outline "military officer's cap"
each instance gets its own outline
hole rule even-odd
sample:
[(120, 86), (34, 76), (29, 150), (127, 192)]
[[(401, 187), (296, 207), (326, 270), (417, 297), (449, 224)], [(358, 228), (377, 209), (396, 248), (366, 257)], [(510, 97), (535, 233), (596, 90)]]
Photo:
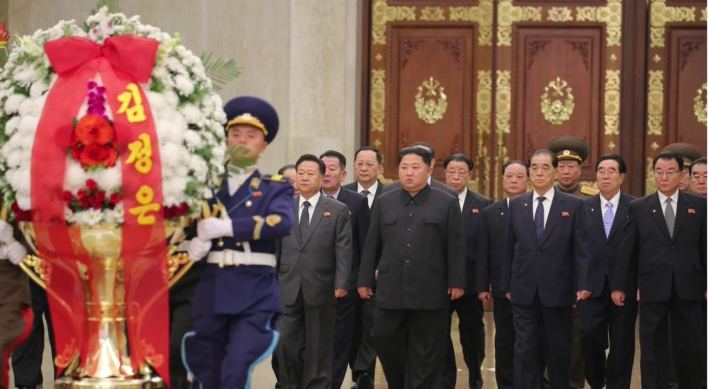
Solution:
[(580, 164), (587, 159), (590, 149), (588, 143), (578, 137), (570, 136), (561, 136), (553, 139), (547, 144), (547, 149), (556, 154), (559, 161), (564, 160), (575, 160)]
[(682, 156), (684, 161), (684, 168), (689, 168), (693, 161), (702, 157), (701, 151), (695, 146), (691, 144), (685, 143), (673, 143), (665, 147), (663, 151), (670, 151), (675, 152)]
[(265, 136), (265, 141), (269, 143), (274, 139), (278, 131), (279, 121), (277, 113), (271, 104), (264, 100), (257, 97), (247, 96), (241, 96), (233, 99), (226, 103), (224, 107), (224, 111), (227, 117), (227, 123), (225, 127), (226, 132), (231, 126), (239, 124), (246, 124), (257, 128), (263, 132)]

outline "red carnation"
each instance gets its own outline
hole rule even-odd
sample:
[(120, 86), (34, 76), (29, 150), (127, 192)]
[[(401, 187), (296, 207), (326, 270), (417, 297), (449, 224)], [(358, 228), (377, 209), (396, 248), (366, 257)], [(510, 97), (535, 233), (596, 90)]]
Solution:
[(82, 189), (80, 189), (77, 193), (77, 197), (79, 201), (86, 199), (87, 195), (86, 191)]
[(86, 182), (86, 186), (89, 191), (93, 191), (97, 189), (98, 185), (97, 182), (92, 179), (88, 179)]
[(179, 205), (180, 215), (183, 215), (188, 213), (189, 209), (189, 207), (187, 203), (183, 203)]
[(116, 193), (112, 193), (109, 197), (109, 202), (114, 205), (115, 205), (122, 200), (122, 198), (120, 194)]
[(96, 195), (96, 200), (102, 202), (104, 201), (106, 197), (106, 193), (105, 190), (100, 190)]
[(73, 199), (73, 194), (69, 191), (64, 191), (62, 195), (62, 200), (67, 203), (72, 201)]

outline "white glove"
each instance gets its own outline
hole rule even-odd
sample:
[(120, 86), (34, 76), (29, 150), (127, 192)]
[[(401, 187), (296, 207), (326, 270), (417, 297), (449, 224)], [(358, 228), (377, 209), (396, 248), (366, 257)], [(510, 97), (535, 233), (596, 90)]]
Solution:
[(197, 226), (197, 234), (200, 240), (208, 240), (225, 237), (233, 237), (232, 220), (224, 220), (213, 217), (209, 217), (200, 221)]
[(190, 242), (187, 253), (190, 260), (195, 262), (199, 261), (206, 256), (209, 252), (211, 248), (212, 244), (210, 240), (203, 242), (198, 238), (194, 238)]
[(4, 221), (0, 220), (0, 243), (11, 243), (15, 240), (13, 236), (13, 228), (11, 225)]
[(8, 246), (5, 251), (7, 257), (13, 265), (18, 265), (27, 255), (27, 251), (25, 247), (19, 242), (15, 241)]

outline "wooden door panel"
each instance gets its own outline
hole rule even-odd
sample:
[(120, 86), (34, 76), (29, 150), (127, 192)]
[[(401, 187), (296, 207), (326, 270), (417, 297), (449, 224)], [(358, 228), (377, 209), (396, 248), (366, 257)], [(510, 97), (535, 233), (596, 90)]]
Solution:
[[(390, 108), (392, 125), (388, 140), (387, 153), (393, 156), (401, 148), (420, 140), (428, 141), (436, 151), (436, 158), (439, 163), (435, 166), (433, 177), (444, 181), (444, 174), (441, 162), (448, 156), (455, 153), (464, 153), (474, 160), (473, 143), (471, 136), (473, 103), (471, 86), (473, 82), (470, 76), (474, 74), (473, 55), (474, 29), (469, 28), (426, 29), (425, 28), (392, 28), (391, 46), (393, 50), (391, 65), (391, 83), (392, 95)], [(442, 111), (439, 105), (445, 106), (444, 113), (433, 112), (433, 115), (421, 117), (418, 112), (422, 101), (429, 102), (438, 111)], [(396, 172), (397, 161), (393, 158), (388, 158), (385, 168), (390, 172)], [(442, 115), (440, 119), (435, 118), (435, 113)]]
[(646, 133), (644, 144), (646, 162), (645, 173), (645, 194), (656, 192), (655, 180), (653, 175), (652, 160), (668, 143), (685, 142), (695, 144), (706, 155), (706, 67), (706, 14), (705, 1), (701, 4), (688, 1), (651, 0), (649, 7), (649, 35), (647, 62), (647, 106)]
[[(516, 94), (517, 110), (516, 155), (526, 157), (538, 149), (545, 148), (548, 141), (558, 136), (573, 135), (586, 140), (590, 144), (598, 144), (601, 140), (599, 113), (600, 109), (600, 76), (602, 68), (600, 58), (602, 31), (601, 27), (565, 29), (555, 28), (518, 27), (517, 34), (519, 41), (515, 48), (515, 72), (518, 76)], [(582, 166), (588, 166), (598, 158), (598, 147), (593, 147), (589, 158)], [(592, 169), (584, 169), (582, 179), (591, 180), (594, 176)], [(562, 112), (556, 114), (541, 107), (552, 107), (555, 102), (558, 107), (562, 107)], [(562, 115), (566, 115), (572, 105), (572, 110), (567, 119)]]
[[(497, 0), (497, 23), (495, 55), (496, 65), (495, 125), (496, 147), (493, 154), (496, 177), (501, 177), (501, 167), (507, 159), (526, 159), (533, 150), (545, 148), (548, 141), (557, 136), (572, 135), (585, 139), (590, 145), (590, 156), (583, 166), (581, 178), (586, 185), (594, 185), (595, 175), (592, 168), (601, 154), (619, 152), (620, 132), (619, 124), (622, 56), (622, 0), (575, 1)], [(495, 199), (503, 196), (499, 179), (495, 178)], [(567, 88), (572, 88), (572, 100), (568, 95)]]

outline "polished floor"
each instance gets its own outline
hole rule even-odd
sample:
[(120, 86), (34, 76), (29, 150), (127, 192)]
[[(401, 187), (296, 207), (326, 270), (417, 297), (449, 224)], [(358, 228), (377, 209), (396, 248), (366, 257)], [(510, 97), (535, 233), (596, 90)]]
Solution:
[[(486, 357), (483, 363), (483, 372), (484, 388), (496, 388), (494, 370), (494, 349), (493, 345), (494, 329), (494, 320), (491, 312), (485, 313), (486, 343)], [(270, 358), (255, 368), (252, 379), (252, 389), (269, 389), (274, 387), (275, 381), (270, 365)], [(466, 368), (462, 357), (457, 330), (457, 319), (455, 315), (453, 319), (453, 343), (455, 344), (457, 360), (458, 370), (457, 388), (466, 388), (465, 384), (468, 379), (468, 372)], [(48, 344), (45, 348), (44, 360), (42, 368), (45, 379), (45, 384), (42, 389), (53, 389), (51, 374), (51, 357), (48, 351)], [(639, 347), (637, 338), (637, 349), (635, 356), (633, 375), (631, 389), (639, 389), (641, 385), (639, 373)], [(379, 363), (376, 373), (375, 386), (378, 389), (387, 389), (388, 387)], [(349, 389), (351, 380), (350, 372), (348, 372), (343, 385), (342, 389)], [(13, 382), (11, 380), (9, 388), (14, 388)], [(589, 389), (589, 385), (585, 387)]]

